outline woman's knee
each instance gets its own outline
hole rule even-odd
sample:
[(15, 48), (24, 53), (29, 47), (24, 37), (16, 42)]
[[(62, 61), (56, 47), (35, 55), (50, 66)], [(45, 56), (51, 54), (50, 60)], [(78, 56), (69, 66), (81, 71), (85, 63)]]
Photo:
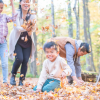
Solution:
[(22, 63), (23, 61), (23, 57), (19, 57), (17, 58), (16, 56), (16, 60), (18, 63)]
[(25, 57), (24, 59), (23, 57), (23, 63), (26, 63), (27, 65), (29, 58)]

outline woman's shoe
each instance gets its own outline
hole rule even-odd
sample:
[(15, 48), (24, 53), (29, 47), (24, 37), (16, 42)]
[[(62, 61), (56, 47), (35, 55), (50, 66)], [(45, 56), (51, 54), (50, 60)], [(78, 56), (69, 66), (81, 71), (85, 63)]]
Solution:
[(15, 74), (12, 74), (10, 81), (11, 86), (12, 85), (16, 85), (15, 76)]
[(23, 86), (23, 80), (20, 80), (19, 82), (19, 86)]

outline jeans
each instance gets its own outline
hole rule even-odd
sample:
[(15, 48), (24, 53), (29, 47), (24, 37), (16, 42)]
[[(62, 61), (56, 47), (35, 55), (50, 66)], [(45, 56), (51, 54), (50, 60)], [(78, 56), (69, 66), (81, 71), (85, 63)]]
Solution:
[(12, 74), (17, 74), (17, 71), (19, 68), (21, 64), (21, 70), (20, 74), (23, 74), (25, 76), (21, 77), (20, 76), (20, 80), (24, 80), (26, 75), (27, 69), (27, 65), (30, 55), (31, 51), (31, 47), (25, 48), (24, 48), (18, 44), (16, 44), (15, 49), (16, 56), (15, 57), (15, 61), (13, 65), (12, 72)]
[(6, 83), (7, 82), (8, 74), (8, 55), (7, 42), (5, 39), (3, 44), (0, 44), (0, 55), (2, 68), (3, 79), (3, 83)]
[[(42, 90), (42, 92), (47, 91), (47, 92), (52, 91), (54, 91), (55, 88), (60, 88), (60, 81), (55, 79), (47, 79), (43, 85), (41, 92)], [(33, 89), (35, 92), (37, 88), (37, 87), (36, 85)]]

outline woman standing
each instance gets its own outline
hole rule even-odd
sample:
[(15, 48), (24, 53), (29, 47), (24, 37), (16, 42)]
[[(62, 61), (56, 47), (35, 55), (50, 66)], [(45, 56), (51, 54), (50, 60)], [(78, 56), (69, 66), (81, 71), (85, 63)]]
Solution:
[[(12, 72), (11, 71), (12, 75), (10, 80), (10, 84), (12, 85), (16, 85), (15, 77), (17, 73), (17, 71), (21, 64), (20, 76), (19, 81), (19, 85), (23, 85), (23, 80), (25, 80), (25, 76), (27, 71), (27, 64), (30, 56), (31, 60), (34, 60), (34, 54), (35, 50), (33, 38), (33, 34), (32, 34), (36, 29), (36, 14), (31, 14), (30, 11), (31, 13), (30, 6), (30, 0), (20, 0), (19, 8), (17, 12), (18, 16), (17, 14), (17, 18), (15, 22), (14, 23), (14, 27), (10, 35), (9, 53), (10, 58), (13, 59), (15, 54), (15, 60), (13, 65)], [(28, 24), (28, 26), (29, 27), (25, 27), (25, 25), (24, 26), (25, 28), (21, 27), (21, 25), (22, 27), (25, 21), (26, 25), (27, 25), (27, 22), (29, 23), (29, 21), (33, 23), (33, 25), (30, 24), (29, 26)], [(32, 13), (34, 13), (33, 11)]]

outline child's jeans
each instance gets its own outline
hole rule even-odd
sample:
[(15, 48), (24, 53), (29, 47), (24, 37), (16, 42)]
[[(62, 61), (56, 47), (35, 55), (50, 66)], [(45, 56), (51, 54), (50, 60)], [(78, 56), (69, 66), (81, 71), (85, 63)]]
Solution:
[[(60, 88), (60, 81), (55, 79), (47, 79), (44, 84), (42, 88), (42, 92), (47, 91), (47, 92), (52, 91), (54, 91), (55, 88)], [(35, 92), (37, 88), (37, 87), (36, 85), (33, 89)]]
[(7, 41), (5, 39), (3, 44), (0, 44), (0, 55), (2, 68), (3, 79), (3, 83), (6, 83), (7, 82), (8, 74), (8, 54), (7, 45)]

